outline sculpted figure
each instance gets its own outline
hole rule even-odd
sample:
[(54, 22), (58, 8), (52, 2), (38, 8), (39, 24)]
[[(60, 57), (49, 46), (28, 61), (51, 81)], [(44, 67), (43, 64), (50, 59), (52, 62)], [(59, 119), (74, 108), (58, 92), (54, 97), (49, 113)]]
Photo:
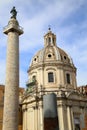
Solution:
[(10, 12), (12, 14), (11, 18), (15, 18), (16, 20), (17, 12), (14, 6)]

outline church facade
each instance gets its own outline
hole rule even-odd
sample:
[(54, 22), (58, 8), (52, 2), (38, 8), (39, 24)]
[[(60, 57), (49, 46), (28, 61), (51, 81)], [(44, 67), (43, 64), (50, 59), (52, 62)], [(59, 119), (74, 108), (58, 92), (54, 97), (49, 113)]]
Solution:
[[(56, 39), (56, 35), (52, 32), (50, 28), (49, 29), (47, 33), (44, 37), (44, 48), (36, 53), (36, 54), (32, 59), (30, 66), (28, 70), (28, 77), (27, 88), (25, 93), (22, 98), (21, 103), (22, 103), (23, 119), (23, 130), (74, 130), (86, 130), (87, 128), (85, 120), (86, 117), (87, 119), (87, 100), (86, 95), (84, 89), (82, 90), (77, 88), (76, 75), (76, 68), (73, 63), (72, 59), (65, 51), (58, 47), (57, 46)], [(54, 100), (55, 103), (54, 97), (53, 99), (51, 95), (52, 95), (53, 93), (56, 97), (56, 106), (57, 112), (56, 116), (52, 114), (51, 108), (55, 105), (52, 101)], [(48, 105), (47, 110), (47, 114), (44, 114), (44, 110)], [(49, 97), (45, 101), (45, 96)], [(50, 105), (51, 101), (53, 103)]]

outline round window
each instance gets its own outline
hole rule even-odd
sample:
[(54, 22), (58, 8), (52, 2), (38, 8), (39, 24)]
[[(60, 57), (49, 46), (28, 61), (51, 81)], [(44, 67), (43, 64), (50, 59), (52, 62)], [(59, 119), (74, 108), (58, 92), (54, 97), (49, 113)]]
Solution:
[(36, 61), (36, 58), (34, 58), (34, 61)]
[(64, 56), (65, 61), (66, 60), (66, 56)]
[(49, 59), (52, 55), (50, 54), (48, 54)]

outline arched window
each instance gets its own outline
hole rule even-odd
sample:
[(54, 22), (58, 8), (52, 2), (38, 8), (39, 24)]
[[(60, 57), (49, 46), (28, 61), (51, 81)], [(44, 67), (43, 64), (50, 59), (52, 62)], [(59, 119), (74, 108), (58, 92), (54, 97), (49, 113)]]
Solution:
[(35, 80), (36, 82), (36, 78), (35, 74), (32, 78), (33, 83)]
[(49, 39), (49, 43), (51, 43), (51, 38), (49, 37), (48, 41)]
[(55, 39), (53, 37), (53, 43), (55, 43)]
[(66, 75), (66, 80), (69, 85), (70, 83), (70, 74), (68, 72)]
[(53, 72), (49, 72), (48, 75), (48, 82), (54, 82), (54, 79)]

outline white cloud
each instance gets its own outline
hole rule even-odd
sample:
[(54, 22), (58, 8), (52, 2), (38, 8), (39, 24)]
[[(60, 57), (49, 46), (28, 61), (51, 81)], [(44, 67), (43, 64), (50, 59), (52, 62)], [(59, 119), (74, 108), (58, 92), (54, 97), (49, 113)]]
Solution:
[[(28, 51), (28, 50), (31, 46), (31, 43), (34, 47), (35, 46), (35, 42), (38, 41), (40, 33), (44, 31), (44, 26), (48, 27), (47, 26), (54, 20), (55, 21), (56, 19), (59, 20), (58, 23), (58, 25), (62, 23), (63, 20), (64, 22), (64, 18), (65, 19), (79, 8), (83, 3), (83, 1), (81, 0), (78, 2), (78, 5), (76, 4), (78, 0), (73, 2), (72, 0), (70, 1), (72, 2), (68, 1), (67, 2), (63, 0), (61, 1), (63, 2), (56, 1), (52, 3), (51, 3), (38, 13), (36, 13), (36, 15), (30, 19), (28, 17), (28, 12), (26, 12), (27, 14), (27, 16), (22, 13), (23, 15), (22, 14), (21, 19), (23, 16), (23, 21), (24, 19), (23, 23), (21, 23), (24, 28), (24, 32), (25, 34), (23, 36), (23, 40), (21, 41), (24, 41), (24, 44), (22, 44), (21, 50)], [(70, 30), (69, 28), (68, 32), (64, 32), (65, 34), (70, 33), (72, 33), (74, 25), (72, 28), (70, 27), (69, 26)], [(26, 40), (25, 38), (26, 36)], [(32, 36), (32, 40), (31, 38)]]
[(3, 8), (3, 5), (5, 8), (5, 5), (12, 3), (12, 0), (0, 0), (0, 8)]
[[(82, 68), (79, 67), (81, 66), (79, 65), (87, 64), (87, 57), (86, 59), (87, 51), (87, 38), (85, 37), (87, 34), (87, 21), (83, 21), (83, 23), (77, 24), (74, 20), (72, 23), (74, 24), (69, 24), (64, 25), (65, 19), (67, 22), (67, 19), (75, 13), (76, 13), (78, 9), (80, 9), (83, 5), (87, 4), (87, 2), (84, 0), (63, 0), (59, 1), (55, 0), (37, 0), (36, 5), (34, 0), (26, 0), (26, 2), (25, 2), (21, 0), (16, 1), (10, 0), (4, 0), (0, 2), (0, 46), (0, 50), (2, 50), (2, 54), (3, 54), (3, 50), (1, 49), (6, 49), (7, 37), (2, 34), (2, 29), (7, 23), (9, 19), (10, 15), (10, 13), (9, 13), (12, 7), (12, 6), (16, 6), (18, 13), (17, 17), (20, 24), (24, 29), (24, 33), (20, 38), (20, 49), (21, 53), (22, 53), (26, 52), (26, 56), (28, 59), (26, 60), (30, 60), (30, 53), (35, 53), (35, 52), (37, 48), (40, 49), (43, 44), (43, 38), (44, 32), (48, 31), (47, 30), (46, 28), (49, 24), (53, 25), (53, 29), (57, 36), (58, 41), (58, 45), (60, 46), (68, 52), (69, 52), (75, 63), (77, 67), (80, 68), (79, 73), (78, 78), (78, 82), (80, 82), (82, 77), (81, 78)], [(27, 76), (27, 74), (22, 66), (21, 67), (20, 78), (21, 86), (23, 83), (23, 87), (24, 86)], [(5, 68), (4, 70), (5, 65), (4, 61), (0, 61), (1, 66), (3, 66), (3, 68), (1, 71), (1, 81), (5, 82), (3, 77), (5, 74)], [(86, 81), (86, 78), (82, 83), (83, 85)], [(69, 42), (69, 39), (73, 40), (72, 41), (72, 43)], [(85, 34), (83, 34), (83, 32), (85, 29)], [(82, 32), (81, 36), (80, 37), (80, 32)], [(1, 52), (0, 54), (0, 59), (1, 57)], [(20, 63), (23, 64), (24, 61)]]

